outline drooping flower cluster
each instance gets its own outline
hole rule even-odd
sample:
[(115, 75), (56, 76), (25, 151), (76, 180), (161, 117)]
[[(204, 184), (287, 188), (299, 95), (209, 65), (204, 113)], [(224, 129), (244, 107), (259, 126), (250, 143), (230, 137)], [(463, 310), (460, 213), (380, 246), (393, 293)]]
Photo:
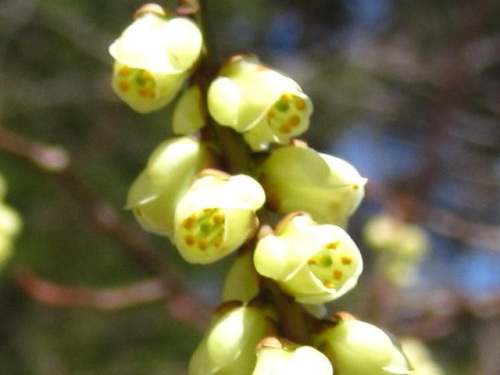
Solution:
[[(205, 53), (201, 31), (191, 19), (173, 15), (157, 6), (148, 5), (139, 12), (135, 21), (109, 49), (116, 62), (112, 87), (128, 105), (139, 112), (149, 112), (162, 108), (180, 94), (173, 111), (172, 130), (177, 136), (160, 143), (129, 190), (127, 206), (145, 230), (168, 237), (185, 260), (191, 263), (208, 264), (238, 252), (226, 279), (223, 292), (224, 300), (205, 336), (193, 355), (189, 367), (189, 375), (222, 374), (258, 375), (271, 374), (302, 374), (306, 371), (319, 375), (408, 374), (410, 367), (393, 341), (375, 327), (362, 322), (354, 323), (337, 319), (334, 328), (322, 321), (323, 304), (341, 297), (355, 287), (362, 272), (363, 262), (360, 251), (346, 230), (349, 219), (362, 201), (366, 181), (351, 164), (341, 159), (317, 152), (297, 139), (308, 129), (313, 108), (311, 100), (294, 80), (262, 63), (253, 55), (236, 55), (227, 60), (214, 76), (205, 76), (199, 81)], [(301, 334), (290, 333), (284, 303), (303, 321)], [(223, 134), (230, 134), (237, 144), (222, 144)], [(320, 322), (328, 329), (312, 330)]]

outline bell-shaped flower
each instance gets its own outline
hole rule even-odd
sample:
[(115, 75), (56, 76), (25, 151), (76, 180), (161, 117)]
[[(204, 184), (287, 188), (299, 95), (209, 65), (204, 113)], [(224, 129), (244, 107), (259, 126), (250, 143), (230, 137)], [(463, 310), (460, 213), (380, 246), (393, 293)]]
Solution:
[(189, 262), (207, 264), (218, 260), (236, 250), (254, 235), (258, 226), (258, 222), (255, 212), (262, 207), (265, 201), (265, 195), (263, 189), (257, 181), (246, 175), (231, 176), (219, 171), (207, 170), (202, 173), (178, 203), (175, 213), (175, 243), (182, 257)]
[(279, 223), (274, 234), (269, 234), (260, 239), (256, 247), (254, 255), (254, 261), (257, 272), (262, 275), (275, 280), (284, 291), (294, 297), (297, 302), (305, 304), (321, 304), (339, 298), (355, 286), (363, 268), (363, 264), (360, 252), (356, 245), (343, 228), (334, 225), (326, 224), (321, 225), (312, 220), (308, 214), (302, 213), (295, 213), (287, 216)]
[(112, 85), (117, 95), (136, 111), (145, 113), (160, 109), (171, 101), (181, 88), (189, 72), (200, 56), (203, 44), (201, 32), (195, 23), (186, 18), (179, 17), (169, 18), (157, 6), (152, 8), (145, 8), (143, 12), (139, 13), (136, 19), (108, 49), (115, 61)]
[(310, 346), (300, 346), (283, 339), (279, 339), (275, 337), (267, 337), (261, 341), (257, 350), (257, 363), (254, 371), (251, 375), (301, 375), (305, 374), (318, 375), (333, 375), (333, 369), (329, 359), (322, 353), (316, 349)]
[(243, 306), (228, 302), (219, 309), (218, 316), (210, 326), (207, 332), (193, 354), (189, 364), (188, 375), (205, 375), (209, 374), (226, 375), (251, 375), (256, 363), (256, 347), (264, 337), (274, 334), (275, 330), (273, 322), (264, 311), (257, 307), (251, 306)]
[(359, 205), (364, 196), (364, 188), (366, 181), (352, 165), (342, 159), (325, 154), (319, 153), (307, 147), (287, 146), (272, 151), (259, 168), (259, 174), (258, 178), (265, 190), (268, 198), (267, 203), (273, 209), (281, 213), (289, 213), (297, 211), (304, 211), (310, 213), (313, 218), (320, 223), (334, 224), (345, 227), (349, 218)]
[(371, 250), (375, 251), (377, 256), (375, 266), (377, 271), (387, 279), (393, 283), (400, 286), (406, 286), (415, 280), (418, 267), (429, 249), (429, 240), (427, 235), (423, 228), (416, 224), (404, 221), (394, 215), (387, 213), (382, 213), (375, 216), (368, 221), (363, 232), (365, 241)]
[(198, 86), (189, 86), (180, 96), (175, 106), (173, 114), (172, 125), (174, 134), (189, 135), (199, 131), (206, 123), (206, 113), (204, 113), (204, 107), (202, 104), (201, 92)]
[(132, 211), (144, 230), (169, 237), (173, 240), (174, 228), (174, 217), (175, 209), (179, 200), (188, 189), (196, 176), (202, 169), (214, 165), (216, 161), (212, 153), (208, 147), (197, 139), (185, 136), (169, 139), (161, 143), (152, 153), (145, 168), (134, 181), (129, 189), (126, 207)]
[(222, 297), (223, 301), (237, 300), (247, 302), (251, 300), (259, 294), (259, 276), (254, 267), (253, 262), (253, 252), (245, 252), (237, 257), (233, 263), (226, 276), (223, 288), (223, 295)]
[(221, 125), (231, 127), (238, 132), (242, 133), (246, 141), (254, 151), (266, 150), (270, 143), (287, 144), (290, 140), (306, 131), (309, 125), (309, 119), (313, 109), (312, 103), (308, 96), (304, 94), (298, 84), (290, 78), (261, 64), (256, 58), (248, 56), (235, 56), (222, 67), (218, 77), (211, 83), (208, 93), (208, 109), (213, 118)]
[(396, 340), (381, 329), (371, 324), (357, 320), (348, 313), (338, 313), (334, 322), (325, 322), (323, 327), (312, 338), (313, 346), (317, 348), (329, 358), (333, 365), (335, 374), (342, 375), (349, 374), (364, 375), (405, 375), (411, 373), (412, 368), (400, 345)]

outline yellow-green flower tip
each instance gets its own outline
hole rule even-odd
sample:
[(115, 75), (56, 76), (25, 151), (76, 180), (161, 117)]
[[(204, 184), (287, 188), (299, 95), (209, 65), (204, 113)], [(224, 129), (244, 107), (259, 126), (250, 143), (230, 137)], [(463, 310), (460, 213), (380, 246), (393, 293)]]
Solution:
[(326, 355), (333, 364), (335, 374), (340, 375), (404, 375), (412, 373), (412, 367), (398, 342), (381, 329), (368, 323), (354, 319), (344, 319), (339, 315), (337, 322), (325, 327), (322, 331), (314, 335), (312, 339), (313, 345)]
[(415, 369), (412, 375), (445, 375), (444, 371), (439, 364), (435, 360), (432, 355), (432, 354), (425, 344), (426, 343), (414, 338), (406, 337), (401, 339), (401, 345), (405, 353), (414, 367)]
[(200, 90), (198, 86), (190, 86), (181, 94), (177, 103), (176, 104), (173, 115), (173, 130), (174, 134), (190, 135), (199, 130), (206, 124), (206, 115), (203, 111), (203, 108)]
[(310, 213), (314, 219), (320, 223), (335, 224), (344, 227), (364, 197), (364, 187), (367, 180), (361, 176), (355, 168), (345, 160), (317, 152), (307, 147), (287, 146), (273, 150), (260, 167), (258, 178), (265, 190), (268, 197), (268, 204), (277, 211), (285, 214), (297, 211), (304, 211)]
[(13, 250), (14, 242), (21, 230), (22, 226), (22, 221), (20, 216), (17, 211), (2, 201), (3, 200), (7, 190), (7, 186), (2, 176), (0, 174), (0, 267), (4, 264), (11, 254)]
[(333, 375), (333, 369), (329, 359), (322, 353), (316, 349), (310, 346), (299, 346), (274, 337), (268, 337), (261, 341), (257, 350), (257, 361), (255, 369), (252, 375), (301, 375), (305, 374), (324, 375)]
[(194, 178), (202, 169), (215, 164), (215, 160), (209, 148), (195, 138), (185, 136), (170, 139), (161, 143), (152, 153), (145, 168), (134, 181), (129, 189), (126, 207), (132, 211), (144, 230), (169, 237), (173, 240), (174, 226), (174, 214), (178, 201), (188, 189)]
[(239, 306), (226, 311), (213, 322), (192, 356), (189, 364), (188, 375), (226, 374), (251, 375), (254, 369), (256, 361), (255, 351), (258, 344), (263, 338), (274, 333), (274, 328), (270, 320), (262, 310), (251, 306)]
[(243, 56), (238, 56), (233, 58), (222, 68), (219, 76), (211, 83), (208, 93), (208, 109), (213, 118), (221, 125), (230, 127), (243, 134), (246, 141), (254, 151), (266, 150), (271, 143), (285, 144), (289, 143), (291, 139), (303, 133), (308, 129), (310, 116), (313, 110), (312, 103), (308, 96), (304, 94), (298, 84), (288, 77), (259, 63), (256, 59)]
[(246, 252), (236, 258), (226, 276), (223, 289), (223, 301), (237, 300), (247, 302), (251, 300), (259, 294), (259, 280), (258, 275), (253, 266), (253, 254), (250, 252)]
[(190, 19), (178, 17), (170, 19), (154, 12), (145, 12), (136, 19), (108, 49), (115, 61), (112, 85), (117, 95), (135, 110), (142, 113), (150, 112), (161, 108), (170, 102), (180, 90), (189, 71), (199, 58), (202, 47), (202, 35), (197, 26)]
[(256, 247), (254, 255), (254, 262), (257, 272), (261, 275), (275, 280), (285, 292), (294, 297), (297, 302), (305, 304), (321, 304), (337, 299), (349, 291), (356, 285), (363, 268), (363, 263), (361, 255), (355, 243), (345, 231), (339, 226), (327, 224), (319, 225), (307, 213), (297, 213), (289, 215), (282, 220), (276, 229), (275, 234), (270, 234), (260, 239)]
[(246, 175), (229, 176), (217, 171), (209, 172), (203, 174), (197, 179), (179, 202), (175, 212), (175, 243), (182, 257), (188, 262), (205, 264), (214, 262), (235, 251), (250, 238), (254, 235), (258, 225), (255, 211), (262, 207), (265, 201), (265, 195), (263, 189), (257, 181)]

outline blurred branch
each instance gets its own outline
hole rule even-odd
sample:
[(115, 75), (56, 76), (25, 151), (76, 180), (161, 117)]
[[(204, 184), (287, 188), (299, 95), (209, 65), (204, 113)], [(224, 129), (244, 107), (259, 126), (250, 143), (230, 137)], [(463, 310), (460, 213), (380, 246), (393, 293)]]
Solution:
[(165, 298), (165, 292), (161, 283), (157, 280), (138, 282), (128, 286), (114, 288), (100, 289), (81, 287), (63, 286), (43, 279), (38, 276), (30, 269), (25, 268), (18, 270), (15, 274), (15, 278), (18, 284), (31, 297), (41, 303), (63, 307), (77, 307), (90, 308), (104, 310), (111, 310), (120, 309), (143, 303), (159, 300)]
[[(446, 237), (459, 240), (472, 248), (481, 248), (496, 251), (500, 251), (500, 226), (486, 224), (477, 222), (452, 213), (444, 209), (431, 206), (425, 201), (418, 201), (415, 205), (421, 208), (424, 215), (422, 220), (428, 228)], [(366, 194), (366, 199), (379, 203), (383, 203), (388, 193), (385, 185), (371, 181), (367, 189)]]
[[(99, 199), (95, 196), (71, 169), (69, 153), (61, 147), (48, 145), (32, 140), (0, 126), (0, 148), (25, 159), (32, 164), (53, 176), (58, 186), (67, 192), (87, 215), (98, 230), (106, 234), (122, 245), (145, 270), (158, 277), (163, 288), (164, 297), (168, 298), (172, 314), (179, 315), (178, 307), (170, 302), (182, 300), (184, 304), (191, 305), (190, 309), (180, 309), (184, 312), (196, 311), (195, 322), (203, 325), (208, 319), (208, 310), (199, 299), (191, 293), (183, 282), (182, 275), (152, 248), (147, 234), (137, 227), (123, 222), (120, 218), (115, 209), (106, 202)], [(180, 319), (186, 319), (186, 316), (175, 316)]]
[(39, 167), (49, 172), (56, 172), (61, 171), (69, 167), (70, 161), (69, 155), (66, 150), (57, 146), (53, 146), (34, 141), (11, 131), (0, 125), (0, 148), (18, 156), (28, 160)]
[(441, 209), (431, 208), (428, 213), (426, 222), (431, 229), (436, 232), (449, 238), (457, 239), (471, 247), (478, 248), (484, 248), (491, 250), (500, 251), (500, 227), (476, 222), (469, 220)]

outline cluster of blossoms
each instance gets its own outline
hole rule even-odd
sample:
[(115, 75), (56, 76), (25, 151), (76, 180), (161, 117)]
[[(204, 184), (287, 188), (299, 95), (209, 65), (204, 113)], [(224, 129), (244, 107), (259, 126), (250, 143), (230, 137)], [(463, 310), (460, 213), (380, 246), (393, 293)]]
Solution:
[[(403, 353), (391, 337), (373, 325), (357, 320), (347, 314), (338, 314), (330, 319), (323, 318), (324, 304), (342, 296), (355, 286), (362, 271), (363, 263), (359, 249), (346, 231), (348, 221), (362, 200), (366, 181), (353, 166), (341, 159), (315, 151), (296, 138), (307, 130), (313, 109), (311, 100), (291, 78), (261, 63), (255, 56), (241, 55), (231, 57), (219, 67), (217, 74), (199, 79), (207, 60), (202, 31), (192, 19), (167, 12), (157, 5), (147, 5), (137, 12), (135, 20), (111, 46), (109, 50), (115, 61), (112, 85), (119, 97), (135, 110), (144, 113), (161, 109), (177, 98), (173, 112), (172, 127), (175, 136), (160, 143), (129, 190), (127, 206), (145, 230), (168, 237), (185, 260), (192, 263), (209, 264), (231, 254), (237, 254), (225, 282), (222, 304), (215, 314), (211, 325), (193, 355), (189, 367), (189, 375), (225, 374), (260, 375), (313, 373), (319, 375), (355, 375), (409, 374), (411, 368)], [(290, 334), (286, 306), (290, 306), (304, 323), (302, 335)], [(236, 151), (239, 165), (246, 165), (236, 172), (231, 167), (234, 156), (221, 135), (229, 133), (239, 141)]]
[(5, 181), (0, 174), (0, 267), (6, 262), (12, 252), (14, 241), (21, 229), (22, 223), (19, 214), (12, 208), (4, 202), (5, 196), (7, 192), (7, 186)]

